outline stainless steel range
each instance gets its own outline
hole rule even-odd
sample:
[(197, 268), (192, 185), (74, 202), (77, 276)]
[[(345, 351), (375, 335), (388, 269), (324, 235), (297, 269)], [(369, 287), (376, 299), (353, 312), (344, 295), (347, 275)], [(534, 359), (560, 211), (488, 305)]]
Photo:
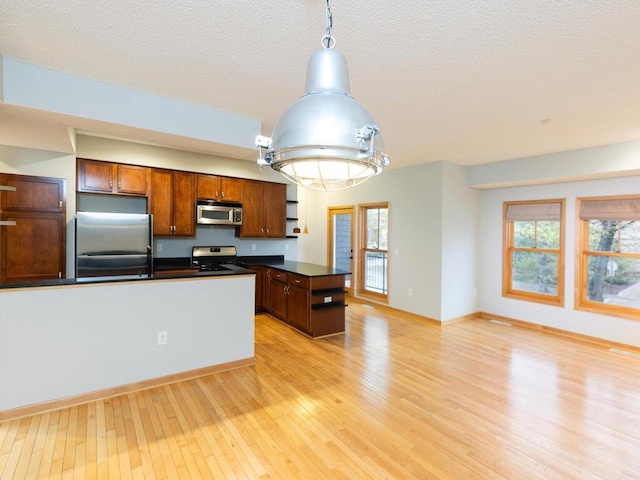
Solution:
[(232, 270), (232, 268), (225, 267), (225, 265), (231, 265), (246, 266), (246, 264), (237, 260), (237, 252), (235, 246), (192, 246), (191, 265), (192, 268), (199, 268), (200, 271), (211, 271)]

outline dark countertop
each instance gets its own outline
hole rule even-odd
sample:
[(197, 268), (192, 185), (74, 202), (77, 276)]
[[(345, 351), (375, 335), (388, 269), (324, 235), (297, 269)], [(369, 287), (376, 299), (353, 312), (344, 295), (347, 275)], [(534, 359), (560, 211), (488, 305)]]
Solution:
[(326, 266), (302, 262), (290, 261), (284, 260), (280, 262), (268, 262), (257, 264), (274, 268), (291, 273), (309, 277), (344, 275), (350, 274), (351, 272), (344, 270), (332, 268)]
[[(144, 280), (159, 280), (189, 278), (200, 278), (236, 275), (255, 275), (255, 271), (235, 265), (226, 265), (229, 270), (208, 272), (203, 272), (190, 268), (190, 257), (179, 257), (175, 258), (154, 258), (154, 273), (150, 276), (139, 276), (133, 275), (61, 279), (57, 280), (39, 280), (32, 282), (0, 284), (0, 289), (22, 288), (29, 287), (45, 287), (110, 283)], [(237, 259), (251, 266), (261, 265), (304, 276), (311, 277), (342, 275), (347, 275), (352, 272), (314, 264), (284, 260), (284, 255), (271, 255), (269, 256), (239, 256)]]
[(112, 276), (77, 278), (54, 280), (39, 280), (27, 283), (8, 283), (0, 284), (0, 289), (22, 288), (29, 287), (47, 287), (76, 285), (97, 284), (124, 282), (146, 280), (144, 281), (175, 279), (217, 277), (235, 275), (255, 275), (255, 271), (234, 265), (228, 265), (229, 270), (208, 272), (201, 272), (197, 270), (189, 268), (160, 271), (155, 272), (150, 276), (127, 275), (121, 276)]
[[(351, 272), (315, 264), (285, 260), (283, 255), (268, 255), (264, 256), (239, 256), (235, 259), (250, 266), (264, 266), (274, 268), (291, 273), (309, 277), (343, 275), (349, 275)], [(154, 268), (156, 273), (168, 269), (190, 268), (190, 257), (174, 257), (172, 258), (158, 258), (154, 259)]]

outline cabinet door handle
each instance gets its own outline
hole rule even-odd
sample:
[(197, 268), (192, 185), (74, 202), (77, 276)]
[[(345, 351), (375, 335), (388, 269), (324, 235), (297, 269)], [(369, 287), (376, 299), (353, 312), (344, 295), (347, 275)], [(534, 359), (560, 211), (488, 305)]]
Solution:
[(61, 199), (59, 202), (59, 209), (62, 209), (63, 202)]
[(270, 234), (268, 227), (266, 230), (266, 234), (269, 235), (269, 232)]
[(121, 183), (122, 182), (118, 181), (118, 190), (120, 191), (122, 187), (121, 188)]
[(300, 284), (301, 283), (300, 280), (296, 279), (295, 282), (295, 283)]
[(0, 185), (0, 191), (10, 191), (15, 192), (17, 187), (7, 186)]
[(264, 234), (264, 228), (261, 228), (261, 234)]
[(221, 194), (222, 199), (224, 199), (224, 191), (222, 191)]
[(111, 181), (109, 181), (109, 188), (113, 188), (113, 182)]
[(16, 226), (16, 222), (14, 221), (0, 221), (0, 226)]

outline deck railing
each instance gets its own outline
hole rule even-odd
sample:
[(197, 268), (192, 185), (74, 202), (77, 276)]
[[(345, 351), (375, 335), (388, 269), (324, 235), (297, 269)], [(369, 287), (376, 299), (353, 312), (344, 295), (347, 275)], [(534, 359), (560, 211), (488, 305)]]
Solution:
[(371, 291), (379, 293), (387, 294), (388, 283), (387, 280), (387, 252), (377, 252), (365, 251), (365, 263), (364, 267), (365, 275), (365, 289)]

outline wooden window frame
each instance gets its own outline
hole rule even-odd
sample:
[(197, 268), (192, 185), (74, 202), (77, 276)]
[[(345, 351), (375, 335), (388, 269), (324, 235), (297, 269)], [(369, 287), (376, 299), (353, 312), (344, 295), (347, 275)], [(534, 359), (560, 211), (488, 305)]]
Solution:
[(587, 312), (618, 317), (633, 320), (640, 320), (640, 309), (592, 301), (587, 299), (588, 261), (588, 256), (603, 256), (640, 259), (640, 253), (634, 254), (630, 253), (595, 251), (589, 249), (589, 219), (580, 219), (580, 211), (582, 202), (595, 201), (609, 201), (640, 200), (640, 195), (621, 195), (617, 196), (582, 197), (576, 199), (576, 261), (575, 284), (574, 293), (575, 309)]
[[(387, 250), (366, 248), (367, 233), (367, 218), (366, 211), (372, 209), (387, 209), (389, 229), (391, 220), (390, 215), (390, 202), (377, 202), (377, 203), (358, 204), (359, 229), (358, 242), (358, 271), (357, 288), (358, 296), (382, 303), (389, 303), (389, 297), (390, 285), (389, 268), (390, 258), (389, 251), (390, 249), (389, 244), (390, 238), (387, 238)], [(387, 256), (386, 267), (387, 293), (385, 294), (365, 289), (365, 258), (366, 252), (384, 252)]]
[[(504, 297), (561, 307), (564, 307), (564, 292), (565, 252), (564, 246), (565, 240), (565, 199), (546, 199), (542, 200), (516, 201), (503, 202), (503, 252), (502, 293)], [(507, 210), (510, 205), (537, 205), (551, 203), (560, 203), (560, 234), (559, 245), (558, 249), (514, 247), (513, 243), (514, 237), (514, 221), (507, 221)], [(558, 257), (557, 288), (557, 295), (551, 295), (512, 289), (512, 260), (514, 251), (525, 251), (545, 253), (556, 253)]]

